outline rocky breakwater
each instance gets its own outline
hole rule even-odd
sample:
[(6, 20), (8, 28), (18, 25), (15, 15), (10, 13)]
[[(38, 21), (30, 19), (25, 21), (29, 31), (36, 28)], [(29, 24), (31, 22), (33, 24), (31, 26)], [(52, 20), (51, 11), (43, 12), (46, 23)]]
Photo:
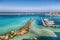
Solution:
[(11, 31), (11, 32), (4, 35), (0, 35), (0, 40), (9, 40), (7, 39), (12, 38), (17, 35), (22, 35), (28, 32), (29, 30), (30, 24), (31, 24), (33, 20), (31, 19), (25, 24), (27, 25), (25, 25), (19, 30), (15, 31)]

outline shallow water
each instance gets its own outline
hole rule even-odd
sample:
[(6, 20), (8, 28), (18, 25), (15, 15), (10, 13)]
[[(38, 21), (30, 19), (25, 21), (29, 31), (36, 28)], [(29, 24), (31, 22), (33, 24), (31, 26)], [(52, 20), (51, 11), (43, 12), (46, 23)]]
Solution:
[[(19, 35), (14, 37), (14, 38), (8, 40), (24, 40), (24, 39), (34, 38), (34, 37), (37, 37), (39, 39), (41, 38), (40, 36), (42, 36), (43, 34), (40, 34), (40, 33), (44, 33), (41, 31), (43, 29), (47, 31), (47, 30), (54, 32), (51, 35), (53, 35), (53, 37), (54, 37), (53, 39), (55, 40), (54, 38), (56, 38), (55, 35), (57, 35), (57, 38), (59, 38), (60, 36), (59, 35), (60, 35), (60, 28), (51, 28), (51, 27), (44, 27), (44, 26), (42, 26), (41, 18), (47, 18), (50, 19), (50, 16), (45, 16), (45, 15), (42, 15), (40, 14), (40, 15), (29, 15), (29, 16), (28, 15), (23, 15), (22, 17), (21, 15), (7, 15), (5, 16), (5, 15), (2, 15), (0, 16), (0, 35), (8, 33), (14, 30), (17, 30), (24, 26), (30, 18), (33, 18), (33, 21), (32, 24), (30, 25), (29, 32), (27, 34), (24, 34), (24, 35)], [(55, 25), (60, 25), (60, 17), (59, 16), (52, 16), (51, 20), (54, 20), (55, 21)], [(52, 37), (49, 34), (48, 36)], [(57, 32), (56, 34), (55, 32)], [(42, 40), (44, 40), (43, 38)], [(57, 21), (57, 20), (59, 20)], [(46, 29), (47, 29), (47, 30)], [(44, 32), (45, 32), (45, 31)], [(55, 34), (54, 34), (55, 33)], [(46, 35), (46, 34), (45, 34)], [(53, 35), (54, 34), (54, 35)], [(44, 38), (44, 37), (43, 37)], [(48, 37), (47, 38), (48, 38)], [(46, 40), (47, 40), (47, 39)]]

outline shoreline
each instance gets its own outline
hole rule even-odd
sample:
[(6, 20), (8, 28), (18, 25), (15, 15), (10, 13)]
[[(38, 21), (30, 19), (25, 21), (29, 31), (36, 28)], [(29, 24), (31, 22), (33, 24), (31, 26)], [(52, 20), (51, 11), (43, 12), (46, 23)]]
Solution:
[(29, 33), (29, 28), (31, 23), (32, 23), (33, 20), (30, 18), (30, 20), (25, 24), (27, 25), (25, 25), (20, 29), (22, 30), (12, 31), (11, 32), (4, 35), (1, 35), (0, 38), (2, 40), (7, 40), (14, 37), (14, 36), (26, 34), (28, 31)]
[(49, 14), (45, 14), (45, 15), (52, 16), (60, 16), (60, 12), (50, 12)]

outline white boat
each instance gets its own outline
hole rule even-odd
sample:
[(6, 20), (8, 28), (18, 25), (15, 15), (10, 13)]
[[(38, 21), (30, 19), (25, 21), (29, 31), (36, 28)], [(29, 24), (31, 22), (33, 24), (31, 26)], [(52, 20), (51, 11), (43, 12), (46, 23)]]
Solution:
[(55, 24), (54, 21), (49, 20), (45, 18), (46, 19), (42, 19), (41, 17), (42, 22), (44, 26), (51, 26)]

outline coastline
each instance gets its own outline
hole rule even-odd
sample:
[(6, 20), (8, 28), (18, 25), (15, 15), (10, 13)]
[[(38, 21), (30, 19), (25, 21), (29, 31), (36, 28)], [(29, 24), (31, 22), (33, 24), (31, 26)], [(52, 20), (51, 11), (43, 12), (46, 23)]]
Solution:
[(22, 35), (27, 33), (29, 29), (29, 27), (33, 20), (31, 19), (26, 23), (27, 24), (20, 29), (22, 30), (15, 31), (11, 31), (10, 33), (0, 36), (0, 39), (3, 40), (8, 40), (8, 39), (13, 37), (17, 35)]
[(50, 12), (49, 14), (45, 14), (45, 15), (52, 16), (60, 16), (60, 12)]

